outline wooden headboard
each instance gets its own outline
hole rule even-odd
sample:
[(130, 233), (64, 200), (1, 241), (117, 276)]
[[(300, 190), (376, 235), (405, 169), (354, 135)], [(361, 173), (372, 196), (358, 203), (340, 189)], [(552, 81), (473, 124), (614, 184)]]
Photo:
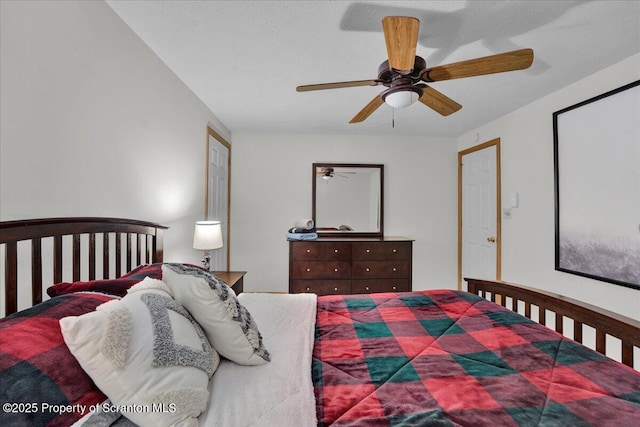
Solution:
[[(31, 301), (33, 305), (42, 301), (42, 288), (63, 281), (64, 276), (73, 281), (116, 278), (139, 265), (163, 261), (163, 232), (167, 227), (154, 223), (129, 219), (90, 217), (71, 217), (21, 220), (0, 222), (0, 246), (4, 251), (4, 297), (5, 316), (18, 311), (18, 290), (28, 288), (27, 282), (31, 284)], [(25, 263), (31, 264), (31, 276), (18, 274), (23, 271), (19, 266)], [(47, 268), (47, 263), (52, 264), (51, 269)]]
[[(549, 326), (547, 321), (551, 316), (555, 331), (583, 344), (583, 331), (585, 325), (595, 329), (595, 345), (593, 349), (605, 355), (610, 355), (607, 348), (607, 335), (617, 338), (620, 346), (621, 362), (634, 368), (634, 348), (640, 348), (640, 321), (564, 296), (520, 285), (504, 282), (464, 278), (467, 282), (469, 292), (498, 303), (504, 307), (522, 314), (526, 317), (544, 325)], [(572, 331), (564, 331), (565, 318), (571, 319)]]

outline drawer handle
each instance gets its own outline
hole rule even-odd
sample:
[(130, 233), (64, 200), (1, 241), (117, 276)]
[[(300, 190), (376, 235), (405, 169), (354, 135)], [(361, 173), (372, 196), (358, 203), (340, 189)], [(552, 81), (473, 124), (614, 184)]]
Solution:
[(310, 291), (310, 288), (308, 287), (307, 286), (306, 291)]
[(397, 270), (397, 268), (394, 267), (393, 270), (395, 273)]
[(337, 272), (338, 272), (338, 268), (335, 268), (334, 271)]
[(368, 272), (371, 270), (368, 268), (366, 268), (366, 271)]
[(369, 253), (370, 253), (370, 249), (366, 249), (366, 252)]
[(310, 268), (307, 268), (306, 271), (309, 272), (310, 272)]
[(369, 291), (369, 287), (368, 286), (364, 288), (366, 289), (364, 290)]
[(339, 252), (338, 249), (334, 249), (334, 253), (338, 253)]
[(396, 286), (393, 286), (392, 289), (395, 290), (397, 289)]
[(395, 253), (398, 251), (395, 249), (394, 248), (392, 252)]
[(307, 249), (306, 252), (309, 253), (311, 252), (310, 249)]
[(338, 288), (336, 287), (335, 286), (334, 291), (338, 291)]

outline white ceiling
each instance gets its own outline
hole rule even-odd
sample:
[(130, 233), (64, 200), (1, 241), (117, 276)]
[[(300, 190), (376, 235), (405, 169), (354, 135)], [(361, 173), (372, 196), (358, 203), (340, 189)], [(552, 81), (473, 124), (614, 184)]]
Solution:
[[(341, 1), (131, 1), (106, 0), (116, 12), (232, 132), (287, 133), (397, 134), (410, 135), (458, 136), (640, 51), (640, 1)], [(445, 118), (420, 103), (395, 111), (395, 128), (391, 127), (394, 110), (384, 104), (362, 124), (348, 124), (349, 120), (380, 91), (382, 87), (357, 87), (300, 93), (295, 91), (296, 85), (377, 78), (377, 67), (387, 58), (381, 20), (386, 15), (409, 15), (421, 20), (417, 55), (424, 57), (429, 67), (522, 48), (532, 48), (535, 53), (534, 65), (528, 70), (431, 83), (433, 87), (464, 106), (461, 110)]]

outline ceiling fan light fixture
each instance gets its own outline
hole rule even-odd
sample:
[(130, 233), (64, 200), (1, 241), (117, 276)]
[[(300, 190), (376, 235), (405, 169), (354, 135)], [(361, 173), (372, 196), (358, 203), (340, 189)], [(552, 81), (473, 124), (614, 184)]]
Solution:
[(419, 88), (413, 87), (404, 87), (400, 88), (393, 88), (389, 90), (382, 94), (383, 101), (393, 108), (405, 108), (411, 105), (417, 101), (421, 95)]

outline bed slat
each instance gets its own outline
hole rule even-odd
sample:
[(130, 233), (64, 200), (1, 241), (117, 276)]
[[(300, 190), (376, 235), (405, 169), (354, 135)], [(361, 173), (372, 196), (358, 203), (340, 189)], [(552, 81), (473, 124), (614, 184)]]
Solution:
[(573, 339), (578, 342), (582, 344), (582, 331), (583, 326), (582, 322), (580, 322), (576, 320), (574, 320), (574, 328)]
[(136, 257), (138, 264), (141, 264), (146, 263), (146, 258), (145, 256), (142, 260), (141, 253), (141, 249), (143, 242), (143, 237), (142, 235), (138, 235), (137, 243), (136, 247), (137, 247), (136, 253)]
[(105, 232), (103, 234), (103, 279), (109, 279), (110, 268), (109, 237), (109, 233)]
[(132, 237), (131, 233), (127, 233), (126, 236), (126, 271), (130, 271), (131, 270), (132, 260), (131, 253), (132, 255)]
[(5, 250), (5, 298), (6, 312), (15, 312), (17, 308), (17, 242), (7, 242)]
[(562, 334), (563, 332), (563, 317), (561, 314), (557, 313), (555, 315), (555, 329), (558, 333)]
[(604, 331), (600, 330), (596, 330), (596, 350), (602, 354), (606, 354), (606, 335)]
[(632, 366), (632, 368), (634, 364), (633, 361), (633, 345), (627, 342), (623, 342), (622, 345), (622, 361), (625, 365)]
[(53, 267), (54, 279), (54, 283), (62, 282), (62, 265), (63, 261), (62, 248), (62, 235), (54, 236), (54, 262)]
[(96, 237), (95, 233), (89, 233), (89, 256), (88, 263), (89, 270), (88, 272), (89, 280), (94, 280), (96, 276), (95, 269), (96, 271), (96, 250), (95, 241)]
[(116, 248), (115, 246), (116, 251), (115, 260), (116, 276), (120, 276), (122, 269), (122, 233), (117, 233), (115, 234), (116, 238)]
[(74, 234), (72, 240), (73, 258), (73, 281), (75, 282), (80, 280), (80, 255), (81, 257), (80, 250), (80, 234)]
[(42, 247), (40, 238), (32, 239), (31, 245), (32, 267), (32, 300), (42, 301)]

